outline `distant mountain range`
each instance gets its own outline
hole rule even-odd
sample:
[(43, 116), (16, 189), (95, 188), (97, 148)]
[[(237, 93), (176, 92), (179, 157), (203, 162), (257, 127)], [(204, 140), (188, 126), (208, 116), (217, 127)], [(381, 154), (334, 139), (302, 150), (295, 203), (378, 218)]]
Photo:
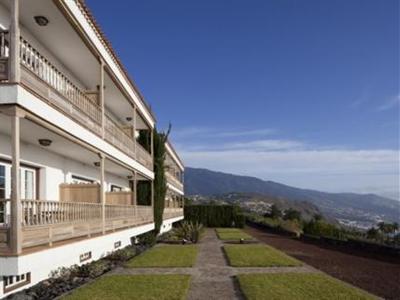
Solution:
[(334, 218), (344, 224), (362, 227), (366, 227), (376, 223), (382, 220), (389, 221), (400, 221), (400, 201), (390, 199), (373, 194), (339, 193), (330, 193), (307, 189), (297, 188), (271, 181), (266, 181), (253, 177), (230, 174), (203, 169), (186, 167), (185, 172), (185, 194), (194, 196), (195, 195), (217, 199), (218, 197), (226, 199), (228, 194), (236, 193), (235, 201), (240, 202), (240, 193), (243, 202), (249, 201), (249, 193), (255, 195), (261, 195), (271, 199), (278, 199), (296, 202), (308, 202), (316, 206), (324, 215)]

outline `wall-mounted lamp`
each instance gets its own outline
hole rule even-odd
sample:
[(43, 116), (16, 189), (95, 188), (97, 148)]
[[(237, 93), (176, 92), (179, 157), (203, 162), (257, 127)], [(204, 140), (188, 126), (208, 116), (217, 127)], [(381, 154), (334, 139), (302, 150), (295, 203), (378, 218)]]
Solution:
[(133, 118), (131, 117), (126, 117), (126, 119), (128, 122), (132, 121)]
[(99, 167), (100, 167), (100, 162), (94, 162), (94, 166)]
[(40, 26), (47, 26), (49, 22), (49, 21), (46, 17), (42, 16), (35, 16), (34, 19), (36, 23)]
[(39, 139), (38, 141), (41, 146), (43, 146), (47, 147), (51, 145), (52, 144), (52, 140), (48, 139)]
[(127, 178), (129, 180), (130, 180), (134, 177), (132, 175), (128, 175)]

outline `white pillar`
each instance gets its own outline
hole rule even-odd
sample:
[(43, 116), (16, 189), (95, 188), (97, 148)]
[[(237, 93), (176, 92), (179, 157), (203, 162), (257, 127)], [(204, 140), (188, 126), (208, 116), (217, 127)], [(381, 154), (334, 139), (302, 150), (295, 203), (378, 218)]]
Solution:
[(101, 58), (100, 63), (100, 79), (99, 92), (99, 96), (101, 111), (101, 122), (102, 130), (102, 134), (103, 140), (105, 137), (105, 104), (104, 91), (105, 87), (104, 83), (105, 79), (104, 70), (104, 62)]
[(106, 192), (105, 181), (105, 158), (104, 154), (100, 153), (99, 155), (100, 159), (100, 200), (102, 207), (101, 212), (102, 210), (102, 231), (104, 235), (106, 231), (106, 226), (105, 209), (106, 197), (105, 190)]
[(134, 106), (133, 109), (133, 131), (134, 147), (135, 147), (134, 151), (135, 155), (135, 159), (137, 159), (137, 142), (136, 137), (137, 121), (137, 115), (136, 106)]
[(19, 52), (20, 33), (19, 22), (19, 0), (13, 0), (11, 1), (10, 36), (10, 58), (9, 81), (17, 84), (20, 80), (20, 75)]
[(20, 254), (22, 250), (22, 208), (20, 194), (20, 178), (19, 174), (20, 164), (20, 118), (17, 113), (11, 117), (12, 137), (12, 157), (11, 180), (11, 222), (10, 243), (10, 247), (13, 254)]

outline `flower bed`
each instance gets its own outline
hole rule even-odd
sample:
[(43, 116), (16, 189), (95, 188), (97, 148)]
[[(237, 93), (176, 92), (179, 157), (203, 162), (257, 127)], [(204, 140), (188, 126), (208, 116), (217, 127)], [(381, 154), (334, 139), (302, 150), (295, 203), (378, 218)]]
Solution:
[(52, 272), (51, 277), (29, 288), (6, 297), (7, 300), (18, 300), (22, 299), (27, 300), (34, 300), (38, 299), (43, 300), (48, 300), (56, 298), (93, 280), (115, 268), (124, 264), (129, 260), (153, 246), (153, 244), (143, 240), (140, 244), (128, 246), (126, 248), (114, 251), (109, 255), (99, 260), (82, 265), (74, 265), (68, 268), (61, 268)]

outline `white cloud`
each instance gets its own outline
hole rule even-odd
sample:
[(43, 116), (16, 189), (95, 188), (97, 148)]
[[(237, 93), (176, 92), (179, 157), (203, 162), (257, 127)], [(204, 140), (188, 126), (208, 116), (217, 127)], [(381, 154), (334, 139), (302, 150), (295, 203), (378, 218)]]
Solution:
[(271, 180), (295, 186), (335, 192), (352, 191), (377, 192), (384, 195), (399, 195), (399, 152), (394, 150), (310, 150), (304, 149), (285, 151), (278, 151), (260, 152), (247, 149), (243, 150), (207, 151), (185, 151), (183, 148), (180, 152), (188, 166), (199, 167), (237, 174), (259, 177), (266, 180)]
[[(399, 151), (390, 149), (374, 150), (359, 150), (349, 149), (340, 145), (334, 146), (322, 146), (309, 144), (299, 140), (266, 138), (262, 135), (272, 134), (277, 131), (268, 129), (254, 130), (220, 130), (211, 128), (199, 127), (175, 131), (175, 145), (187, 166), (206, 168), (213, 170), (243, 175), (254, 176), (267, 180), (271, 180), (295, 186), (334, 192), (371, 192), (399, 199)], [(213, 137), (221, 137), (214, 140)]]
[(276, 133), (276, 130), (271, 128), (253, 129), (234, 128), (228, 129), (223, 129), (208, 127), (187, 127), (189, 128), (173, 129), (171, 133), (173, 138), (178, 140), (186, 138), (226, 138), (247, 137), (251, 137), (271, 135)]
[(400, 106), (400, 94), (389, 99), (384, 103), (377, 108), (378, 111), (384, 111), (397, 107), (399, 104)]

